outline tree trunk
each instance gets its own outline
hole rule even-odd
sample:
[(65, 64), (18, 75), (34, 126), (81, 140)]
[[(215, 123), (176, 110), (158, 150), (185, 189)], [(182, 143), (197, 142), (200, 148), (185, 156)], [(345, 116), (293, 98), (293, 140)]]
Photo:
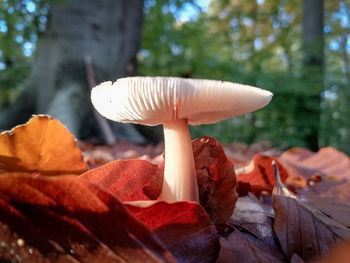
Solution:
[[(0, 127), (11, 127), (27, 119), (32, 113), (41, 114), (48, 114), (64, 123), (76, 137), (82, 138), (96, 134), (98, 128), (93, 113), (90, 98), (90, 93), (84, 60), (87, 55), (91, 56), (93, 68), (97, 83), (109, 80), (113, 81), (121, 77), (136, 74), (136, 54), (139, 48), (142, 18), (143, 0), (72, 0), (51, 7), (45, 32), (40, 39), (36, 61), (33, 66), (31, 74), (27, 81), (26, 88), (18, 102), (4, 112), (0, 114)], [(133, 125), (121, 124), (115, 126), (118, 138), (130, 139), (139, 142), (142, 138)]]
[(297, 115), (303, 121), (300, 121), (300, 127), (295, 127), (299, 130), (303, 140), (308, 148), (312, 150), (318, 150), (318, 145), (320, 122), (320, 110), (321, 98), (320, 96), (323, 89), (324, 61), (324, 45), (323, 22), (324, 11), (323, 4), (323, 0), (303, 0), (303, 48), (304, 58), (303, 77), (305, 80), (305, 89), (298, 97)]

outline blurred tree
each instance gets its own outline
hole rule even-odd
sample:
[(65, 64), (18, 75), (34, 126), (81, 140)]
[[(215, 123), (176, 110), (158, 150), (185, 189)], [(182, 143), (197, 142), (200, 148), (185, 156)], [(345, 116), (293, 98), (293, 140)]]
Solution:
[(43, 30), (45, 24), (48, 7), (45, 1), (39, 0), (27, 1), (5, 0), (0, 0), (0, 68), (1, 72), (0, 85), (0, 109), (7, 106), (17, 98), (23, 88), (22, 83), (29, 73), (32, 60), (33, 43), (36, 42), (38, 36)]
[[(72, 0), (70, 1), (59, 1), (52, 5), (47, 16), (46, 28), (39, 40), (39, 45), (37, 55), (29, 77), (26, 82), (24, 91), (14, 105), (0, 112), (0, 128), (8, 128), (24, 121), (33, 113), (47, 113), (63, 122), (77, 137), (88, 137), (96, 128), (96, 122), (92, 114), (85, 63), (86, 55), (91, 57), (97, 83), (108, 80), (114, 80), (123, 76), (135, 74), (137, 65), (136, 54), (139, 47), (143, 4), (143, 0), (122, 0), (118, 1), (110, 0)], [(117, 134), (125, 136), (132, 140), (137, 140), (137, 136), (141, 138), (131, 125), (121, 125)], [(12, 34), (9, 29), (7, 34)]]
[(334, 0), (332, 1), (325, 1), (325, 16), (326, 22), (324, 30), (325, 34), (326, 74), (326, 89), (322, 95), (323, 100), (322, 107), (322, 116), (321, 143), (324, 145), (335, 145), (342, 150), (350, 153), (350, 126), (349, 121), (350, 109), (349, 105), (350, 97), (350, 84), (348, 63), (350, 51), (350, 4), (348, 0)]
[(323, 0), (303, 0), (303, 49), (304, 53), (303, 66), (303, 77), (306, 81), (303, 88), (311, 90), (306, 94), (298, 94), (297, 97), (296, 114), (302, 117), (302, 121), (298, 122), (296, 128), (299, 130), (303, 130), (303, 141), (305, 141), (308, 148), (317, 152), (319, 144), (319, 138), (321, 110), (320, 111), (321, 101), (321, 93), (324, 88), (324, 35), (323, 30), (324, 26), (323, 21), (324, 13)]

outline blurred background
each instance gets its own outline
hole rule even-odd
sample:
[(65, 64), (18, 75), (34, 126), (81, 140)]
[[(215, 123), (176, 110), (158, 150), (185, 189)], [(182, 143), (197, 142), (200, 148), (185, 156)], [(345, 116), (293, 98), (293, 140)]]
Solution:
[[(271, 141), (275, 147), (283, 149), (299, 146), (313, 150), (330, 145), (350, 154), (350, 126), (348, 122), (350, 95), (350, 0), (193, 0), (189, 1), (163, 0), (0, 0), (0, 129), (6, 129), (27, 121), (31, 114), (45, 113), (59, 119), (80, 139), (104, 138), (103, 128), (106, 124), (96, 119), (89, 98), (91, 86), (106, 80), (114, 81), (120, 77), (137, 75), (164, 76), (217, 79), (248, 84), (272, 91), (274, 95), (272, 102), (261, 110), (215, 124), (191, 127), (192, 138), (204, 135), (217, 137), (222, 143), (241, 142), (249, 144), (261, 141)], [(156, 142), (162, 139), (162, 129), (109, 123), (116, 140), (128, 139), (134, 142)]]

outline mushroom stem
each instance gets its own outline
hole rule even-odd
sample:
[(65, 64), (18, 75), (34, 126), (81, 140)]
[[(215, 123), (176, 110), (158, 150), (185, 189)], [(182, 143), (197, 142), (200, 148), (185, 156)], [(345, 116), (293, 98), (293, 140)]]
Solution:
[(171, 202), (187, 200), (188, 201), (195, 201), (199, 202), (198, 188), (193, 153), (187, 119), (177, 119), (179, 120), (168, 121), (163, 124), (164, 129), (165, 151), (165, 163), (163, 184), (162, 191), (162, 199)]

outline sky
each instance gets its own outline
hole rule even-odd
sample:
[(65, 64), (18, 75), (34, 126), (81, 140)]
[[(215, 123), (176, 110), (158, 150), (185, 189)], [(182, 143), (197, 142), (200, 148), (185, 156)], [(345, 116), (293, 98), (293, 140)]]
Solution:
[[(198, 17), (199, 13), (199, 10), (192, 6), (192, 4), (185, 4), (183, 9), (180, 10), (178, 15), (178, 19), (183, 22), (194, 20)], [(201, 11), (206, 11), (211, 1), (212, 0), (196, 0), (195, 3), (203, 10)]]

